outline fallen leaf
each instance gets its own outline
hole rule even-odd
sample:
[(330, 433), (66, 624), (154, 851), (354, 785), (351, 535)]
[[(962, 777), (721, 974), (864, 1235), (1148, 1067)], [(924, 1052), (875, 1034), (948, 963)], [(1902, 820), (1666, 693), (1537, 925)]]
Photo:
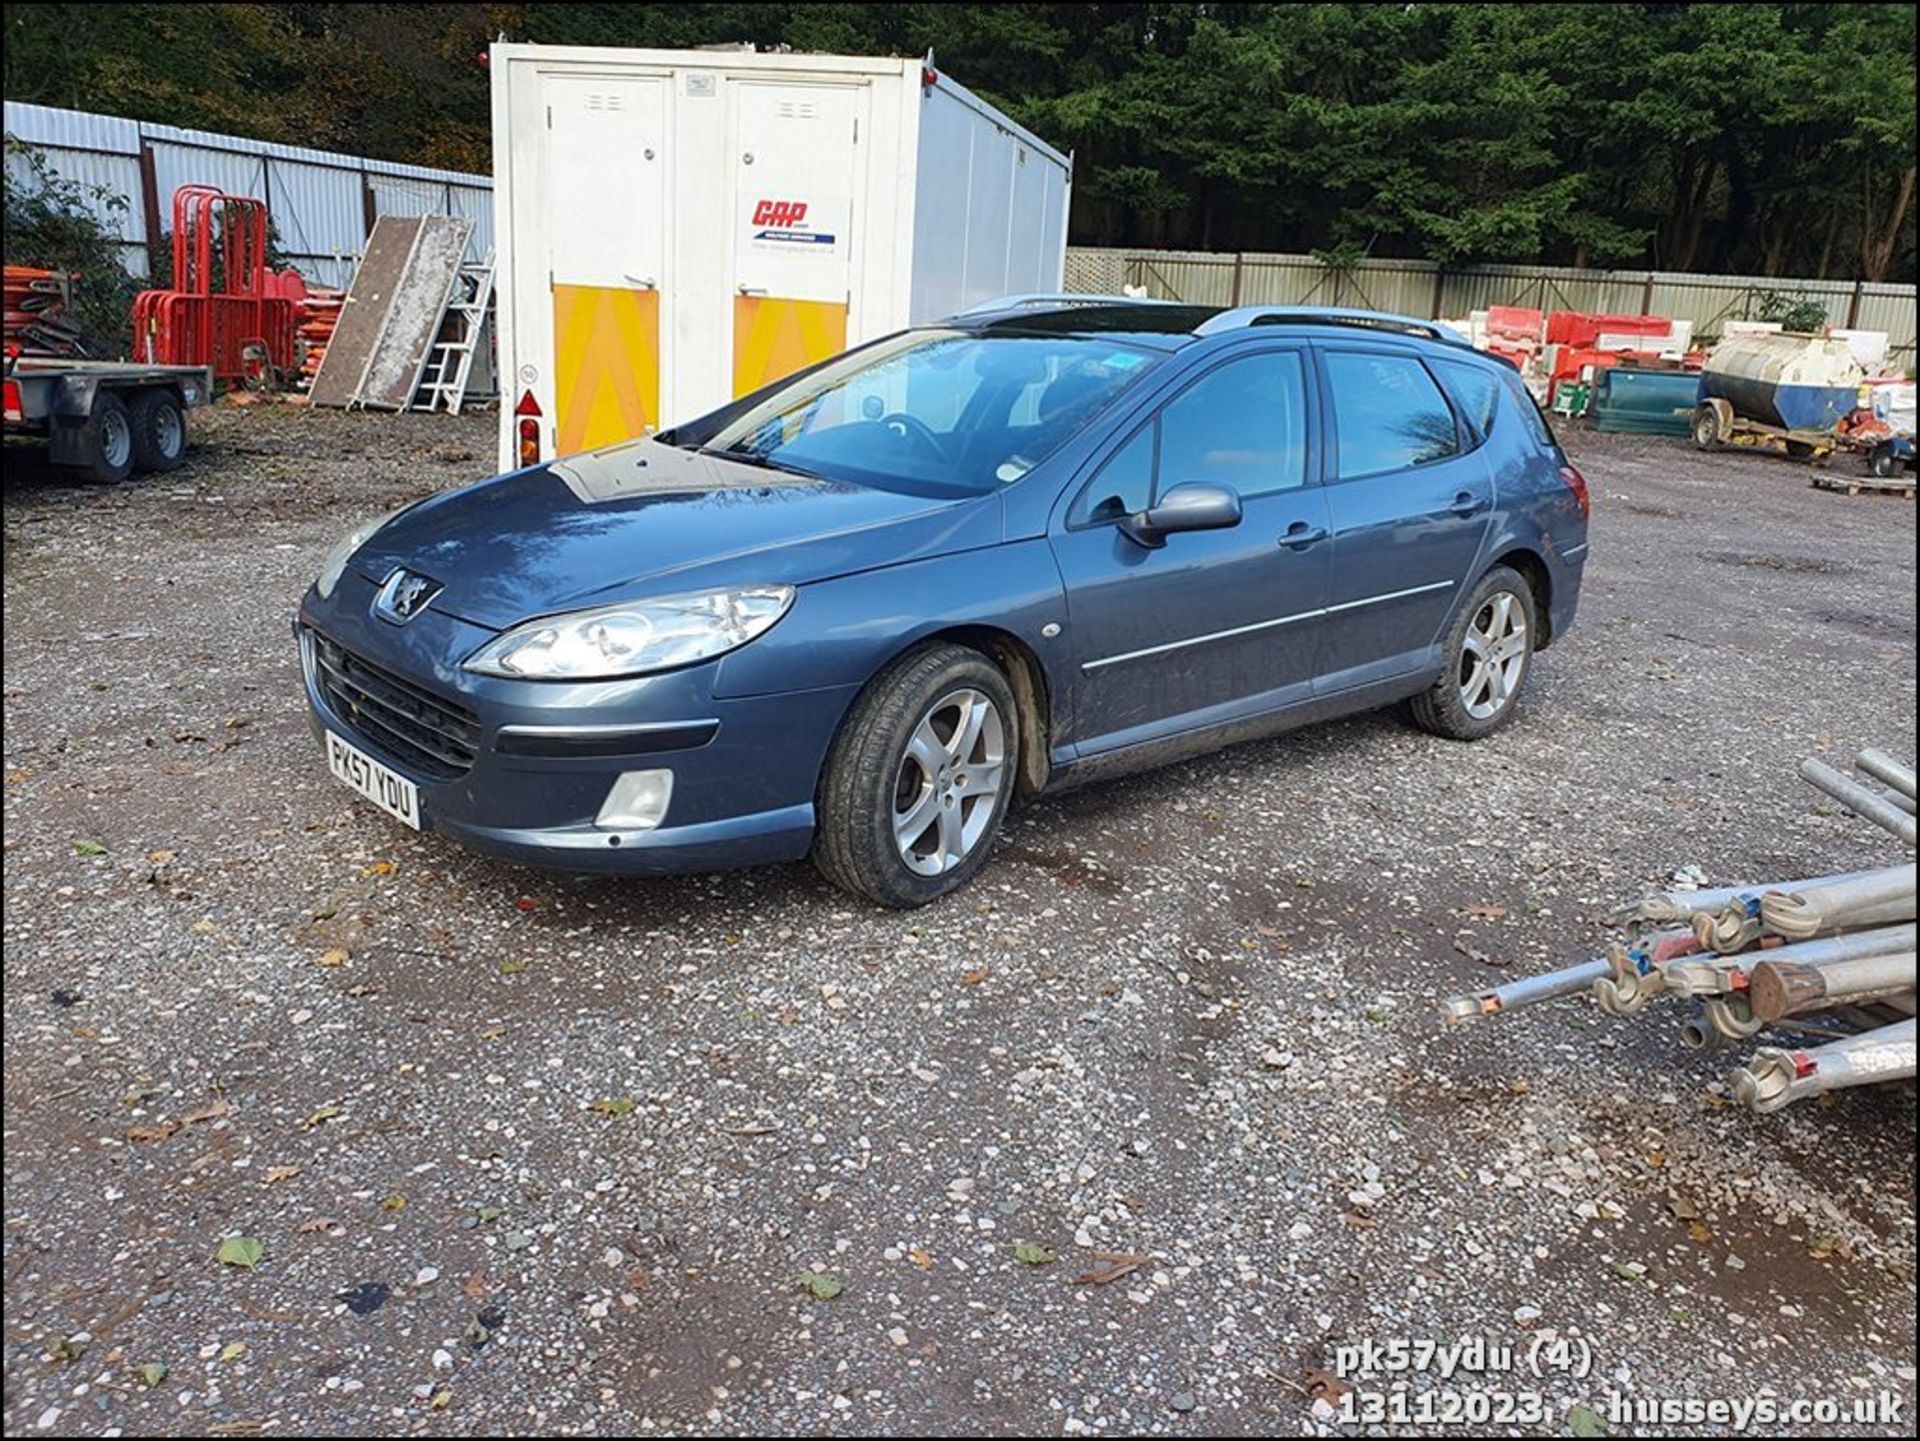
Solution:
[(538, 909), (544, 903), (536, 897), (523, 896), (515, 900), (514, 905), (517, 910), (524, 912), (528, 912)]
[(143, 1384), (149, 1388), (157, 1387), (165, 1381), (169, 1373), (169, 1368), (165, 1363), (151, 1362), (138, 1367), (138, 1373)]
[(307, 1117), (301, 1124), (301, 1129), (312, 1130), (342, 1115), (342, 1107), (330, 1104), (319, 1108)]
[(246, 1236), (233, 1236), (222, 1241), (217, 1253), (218, 1263), (252, 1270), (256, 1269), (264, 1257), (266, 1249), (259, 1240)]
[(317, 959), (317, 964), (324, 968), (337, 968), (345, 965), (349, 958), (349, 953), (343, 948), (332, 948), (322, 953)]
[(181, 1125), (193, 1125), (217, 1119), (231, 1114), (233, 1108), (224, 1098), (216, 1098), (205, 1105), (184, 1115), (181, 1119)]
[(408, 1204), (407, 1198), (403, 1194), (395, 1193), (386, 1197), (381, 1203), (381, 1208), (389, 1212), (398, 1212), (404, 1210)]
[(796, 1279), (800, 1288), (806, 1290), (816, 1301), (832, 1301), (844, 1292), (844, 1282), (834, 1273), (805, 1272)]
[(476, 1212), (476, 1218), (480, 1224), (488, 1224), (499, 1219), (504, 1213), (503, 1209), (495, 1206), (481, 1206)]
[(87, 1351), (87, 1342), (73, 1338), (62, 1338), (49, 1347), (47, 1353), (48, 1359), (57, 1364), (71, 1363), (80, 1359)]
[(340, 1223), (334, 1218), (315, 1218), (298, 1224), (295, 1228), (297, 1234), (330, 1233), (340, 1228)]
[(103, 855), (107, 853), (107, 847), (101, 843), (91, 839), (77, 838), (72, 841), (72, 848), (77, 855), (87, 857)]
[(1698, 1221), (1693, 1221), (1688, 1228), (1690, 1239), (1699, 1244), (1705, 1244), (1713, 1240), (1713, 1233), (1706, 1225)]
[(983, 966), (976, 969), (969, 970), (963, 973), (963, 984), (973, 986), (981, 984), (990, 975), (990, 968)]
[(472, 1274), (462, 1284), (461, 1290), (469, 1299), (476, 1300), (484, 1299), (488, 1292), (486, 1281), (487, 1273), (483, 1270)]
[(1095, 1269), (1077, 1277), (1075, 1284), (1107, 1285), (1128, 1275), (1149, 1261), (1147, 1256), (1124, 1253), (1110, 1253), (1094, 1252), (1094, 1259), (1102, 1264)]
[(134, 1126), (127, 1131), (127, 1140), (136, 1143), (153, 1143), (166, 1140), (181, 1129), (180, 1123), (172, 1121), (164, 1121), (152, 1125)]
[(169, 849), (157, 849), (147, 853), (147, 860), (156, 867), (166, 865), (175, 859), (176, 853)]
[(241, 1341), (229, 1342), (221, 1348), (218, 1358), (221, 1362), (230, 1362), (237, 1359), (248, 1351), (248, 1343)]
[(1312, 1367), (1305, 1372), (1303, 1379), (1303, 1389), (1309, 1399), (1324, 1399), (1331, 1403), (1337, 1403), (1339, 1399), (1350, 1392), (1351, 1388), (1333, 1373), (1322, 1368)]
[(1491, 920), (1502, 920), (1508, 916), (1509, 910), (1505, 906), (1488, 903), (1475, 903), (1464, 907), (1464, 914), (1473, 917)]
[(389, 860), (380, 859), (362, 869), (362, 877), (384, 876), (392, 873), (395, 869), (395, 863)]
[(1583, 1404), (1576, 1404), (1567, 1411), (1566, 1420), (1572, 1436), (1584, 1438), (1599, 1438), (1607, 1435), (1603, 1419), (1595, 1410)]
[(276, 1183), (286, 1181), (300, 1174), (302, 1167), (296, 1164), (286, 1164), (268, 1167), (264, 1173), (264, 1178), (267, 1183)]
[(634, 1099), (626, 1097), (604, 1098), (591, 1103), (586, 1107), (589, 1111), (609, 1117), (622, 1117), (632, 1112), (635, 1106)]
[(429, 1403), (431, 1409), (435, 1411), (445, 1411), (451, 1406), (453, 1399), (453, 1392), (447, 1388), (441, 1388), (434, 1393)]
[(526, 963), (518, 960), (502, 960), (498, 965), (499, 973), (505, 975), (519, 974), (527, 969)]
[(924, 1270), (931, 1269), (934, 1264), (934, 1258), (931, 1253), (923, 1249), (916, 1248), (908, 1252), (908, 1259), (918, 1267)]
[(1057, 1255), (1053, 1250), (1039, 1243), (1023, 1239), (1014, 1246), (1014, 1255), (1018, 1261), (1031, 1266), (1038, 1266), (1050, 1264), (1057, 1260)]

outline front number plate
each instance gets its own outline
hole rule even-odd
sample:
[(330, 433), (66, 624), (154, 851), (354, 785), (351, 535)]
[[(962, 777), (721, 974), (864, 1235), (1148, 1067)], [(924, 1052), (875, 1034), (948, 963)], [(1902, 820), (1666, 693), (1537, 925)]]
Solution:
[(327, 760), (330, 770), (335, 777), (386, 812), (415, 830), (422, 829), (417, 786), (330, 731), (326, 735)]

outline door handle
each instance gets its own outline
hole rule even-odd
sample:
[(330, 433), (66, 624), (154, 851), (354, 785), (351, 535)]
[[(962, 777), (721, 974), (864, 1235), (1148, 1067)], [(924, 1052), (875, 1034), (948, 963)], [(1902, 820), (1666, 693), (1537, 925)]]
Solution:
[(743, 284), (736, 287), (739, 294), (744, 297), (763, 296), (767, 294), (767, 289), (760, 287), (750, 287)]
[(1491, 505), (1489, 500), (1470, 491), (1463, 490), (1456, 495), (1450, 507), (1451, 511), (1458, 516), (1468, 517)]
[(656, 277), (641, 277), (626, 273), (623, 278), (630, 283), (646, 290), (656, 290), (658, 286)]
[(1287, 548), (1297, 550), (1304, 550), (1328, 537), (1329, 531), (1325, 528), (1306, 521), (1297, 521), (1291, 524), (1278, 543)]

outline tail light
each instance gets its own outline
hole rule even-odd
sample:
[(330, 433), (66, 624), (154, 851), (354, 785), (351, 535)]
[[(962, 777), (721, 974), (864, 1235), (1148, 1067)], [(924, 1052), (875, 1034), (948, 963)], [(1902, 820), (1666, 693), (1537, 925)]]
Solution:
[(18, 422), (24, 420), (24, 410), (21, 391), (17, 381), (9, 379), (4, 382), (4, 417), (7, 422)]
[(1590, 518), (1591, 512), (1591, 496), (1588, 484), (1579, 470), (1569, 463), (1560, 468), (1559, 475), (1579, 506), (1583, 519)]
[(540, 422), (541, 410), (530, 390), (525, 390), (515, 408), (515, 414), (518, 418), (517, 428), (519, 465), (523, 468), (539, 464), (541, 459), (540, 432)]

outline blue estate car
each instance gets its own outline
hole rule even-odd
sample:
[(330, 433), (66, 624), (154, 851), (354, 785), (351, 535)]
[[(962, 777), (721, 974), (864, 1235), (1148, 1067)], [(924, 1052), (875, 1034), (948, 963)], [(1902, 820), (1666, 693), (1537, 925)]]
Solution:
[(303, 601), (296, 626), (314, 725), (333, 773), (402, 821), (529, 864), (643, 874), (811, 858), (848, 891), (892, 907), (922, 904), (964, 883), (985, 861), (1008, 804), (1054, 788), (1399, 700), (1433, 733), (1475, 740), (1509, 721), (1534, 654), (1572, 622), (1587, 545), (1589, 497), (1514, 370), (1425, 322), (1363, 312), (1232, 308), (1060, 296), (1013, 299), (864, 345), (672, 430), (433, 495), (341, 540)]

